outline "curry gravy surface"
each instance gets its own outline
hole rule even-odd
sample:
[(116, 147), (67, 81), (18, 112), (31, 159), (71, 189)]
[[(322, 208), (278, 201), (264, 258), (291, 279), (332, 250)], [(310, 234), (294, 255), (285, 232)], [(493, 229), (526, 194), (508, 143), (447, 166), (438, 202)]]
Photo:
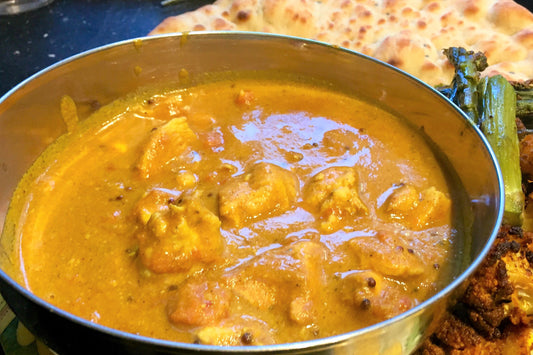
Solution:
[(184, 342), (224, 345), (256, 345), (300, 341), (343, 333), (385, 320), (419, 304), (446, 282), (447, 257), (451, 253), (454, 235), (449, 185), (432, 151), (417, 133), (386, 111), (344, 94), (302, 84), (243, 80), (218, 82), (118, 103), (121, 113), (109, 115), (113, 110), (103, 108), (42, 158), (45, 163), (29, 187), (17, 237), (25, 286), (38, 296), (64, 310), (103, 325), (141, 335)]

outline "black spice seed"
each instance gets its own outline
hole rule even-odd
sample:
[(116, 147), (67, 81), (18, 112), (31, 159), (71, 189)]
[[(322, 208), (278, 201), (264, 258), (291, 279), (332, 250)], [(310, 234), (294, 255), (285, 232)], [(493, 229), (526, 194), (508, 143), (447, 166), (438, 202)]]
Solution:
[(438, 263), (434, 263), (436, 264), (433, 264), (433, 268), (436, 270), (437, 270), (441, 267), (440, 266)]
[(408, 253), (413, 254), (414, 252), (414, 250), (410, 248), (407, 249)]
[(368, 287), (373, 288), (376, 286), (376, 282), (374, 278), (372, 277), (368, 277), (367, 279), (367, 283)]
[(369, 309), (371, 305), (371, 301), (369, 299), (365, 298), (361, 301), (361, 305), (360, 305), (363, 310), (367, 310)]
[(242, 334), (241, 339), (242, 343), (246, 345), (248, 345), (252, 344), (253, 340), (253, 336), (252, 333), (248, 332), (246, 332)]
[(401, 246), (396, 246), (396, 248), (395, 249), (400, 252), (403, 252), (404, 248)]
[(175, 200), (174, 198), (170, 198), (167, 200), (167, 204), (172, 204), (176, 201)]

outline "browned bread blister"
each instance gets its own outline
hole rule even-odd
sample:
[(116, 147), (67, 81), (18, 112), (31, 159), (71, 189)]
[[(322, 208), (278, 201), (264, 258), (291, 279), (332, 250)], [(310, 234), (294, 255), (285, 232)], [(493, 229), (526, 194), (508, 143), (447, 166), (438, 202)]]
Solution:
[(482, 74), (487, 75), (502, 74), (510, 80), (520, 81), (533, 78), (533, 14), (525, 8), (510, 0), (293, 0), (217, 0), (213, 4), (204, 6), (194, 11), (167, 18), (149, 34), (157, 34), (189, 31), (236, 30), (269, 32), (303, 37), (322, 41), (358, 51), (389, 63), (417, 77), (431, 85), (450, 83), (453, 73), (453, 68), (442, 53), (442, 49), (452, 46), (461, 46), (471, 50), (485, 52), (490, 66)]

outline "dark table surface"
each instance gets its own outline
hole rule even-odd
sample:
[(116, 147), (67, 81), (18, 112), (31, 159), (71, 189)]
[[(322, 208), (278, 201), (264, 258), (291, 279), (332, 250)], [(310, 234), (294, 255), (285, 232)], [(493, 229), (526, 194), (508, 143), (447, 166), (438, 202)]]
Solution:
[(144, 36), (166, 17), (194, 9), (214, 1), (215, 0), (183, 0), (174, 5), (162, 6), (160, 0), (56, 0), (46, 7), (18, 15), (0, 16), (0, 96), (23, 80), (42, 69), (72, 55), (103, 45), (126, 39)]
[[(18, 15), (0, 16), (0, 96), (23, 80), (42, 69), (72, 55), (109, 43), (145, 35), (166, 17), (194, 9), (214, 1), (215, 0), (181, 0), (174, 5), (162, 6), (159, 0), (56, 0), (49, 5), (40, 9)], [(533, 0), (518, 0), (516, 1), (533, 10)]]

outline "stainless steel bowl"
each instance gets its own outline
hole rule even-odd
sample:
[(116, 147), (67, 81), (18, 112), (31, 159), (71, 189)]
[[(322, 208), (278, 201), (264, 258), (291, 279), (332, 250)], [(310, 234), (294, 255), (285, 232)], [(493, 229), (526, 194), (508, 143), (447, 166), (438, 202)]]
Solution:
[(411, 353), (434, 328), (454, 292), (475, 269), (487, 252), (495, 237), (502, 218), (503, 204), (503, 186), (500, 172), (493, 153), (479, 131), (469, 123), (459, 109), (437, 92), (417, 79), (386, 64), (360, 54), (321, 43), (292, 37), (242, 32), (219, 32), (215, 33), (194, 33), (136, 39), (105, 46), (67, 59), (31, 77), (6, 94), (0, 101), (0, 224), (4, 222), (10, 196), (23, 173), (46, 146), (66, 130), (59, 112), (59, 99), (67, 93), (77, 103), (80, 117), (85, 119), (94, 109), (94, 103), (106, 104), (140, 87), (178, 81), (181, 69), (186, 69), (192, 82), (208, 73), (251, 71), (268, 71), (308, 77), (351, 92), (403, 117), (426, 136), (450, 167), (450, 171), (464, 187), (464, 209), (457, 214), (464, 224), (464, 238), (456, 255), (458, 267), (452, 281), (436, 295), (413, 309), (389, 320), (361, 330), (319, 340), (271, 346), (245, 347), (221, 347), (170, 342), (130, 334), (97, 325), (69, 314), (41, 300), (15, 282), (17, 271), (10, 262), (8, 255), (13, 249), (13, 240), (1, 239), (3, 260), (0, 275), (0, 291), (20, 320), (38, 337), (60, 354), (93, 354), (106, 350), (115, 353), (162, 354), (177, 353), (257, 353), (398, 354)]

